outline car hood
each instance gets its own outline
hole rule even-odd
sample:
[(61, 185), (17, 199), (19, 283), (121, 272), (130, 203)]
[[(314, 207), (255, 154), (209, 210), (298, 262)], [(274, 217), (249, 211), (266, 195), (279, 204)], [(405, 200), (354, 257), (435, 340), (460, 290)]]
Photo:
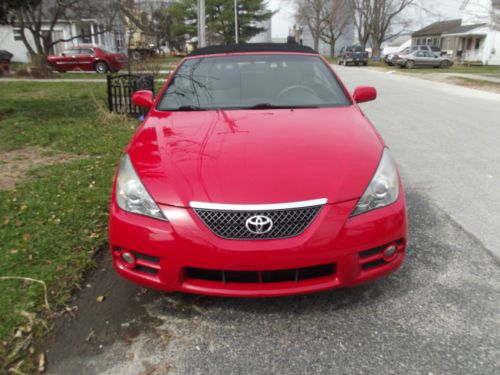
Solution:
[(180, 112), (161, 112), (153, 110), (130, 143), (128, 152), (135, 168), (146, 188), (158, 203), (187, 207), (191, 201), (233, 204), (260, 204), (283, 203), (323, 198), (327, 198), (329, 203), (345, 201), (358, 198), (362, 195), (377, 168), (383, 149), (382, 141), (370, 123), (356, 106), (319, 109), (241, 110)]

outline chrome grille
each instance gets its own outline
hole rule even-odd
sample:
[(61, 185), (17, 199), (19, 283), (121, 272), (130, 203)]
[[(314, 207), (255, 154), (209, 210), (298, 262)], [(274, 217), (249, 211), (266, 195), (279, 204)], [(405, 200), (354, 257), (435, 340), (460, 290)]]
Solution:
[[(320, 211), (323, 205), (318, 205), (314, 206), (274, 210), (261, 210), (257, 211), (249, 210), (218, 210), (212, 209), (194, 208), (195, 212), (210, 230), (220, 237), (228, 239), (256, 240), (263, 239), (276, 239), (292, 237), (296, 236), (304, 232)], [(268, 233), (257, 234), (250, 232), (245, 225), (246, 222), (251, 216), (262, 215), (271, 219), (273, 224), (271, 229)]]

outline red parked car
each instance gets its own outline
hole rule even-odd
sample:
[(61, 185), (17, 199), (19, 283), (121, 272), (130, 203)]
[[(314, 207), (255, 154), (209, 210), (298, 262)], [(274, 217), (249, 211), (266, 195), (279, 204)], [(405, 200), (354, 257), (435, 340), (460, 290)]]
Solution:
[(110, 222), (110, 244), (115, 268), (120, 275), (139, 284), (166, 291), (178, 291), (223, 296), (258, 297), (307, 293), (368, 282), (395, 271), (403, 262), (407, 240), (407, 223), (404, 193), (396, 165), (382, 139), (357, 104), (376, 99), (375, 88), (360, 87), (350, 94), (324, 58), (310, 48), (298, 45), (249, 44), (201, 48), (184, 58), (155, 99), (150, 91), (135, 92), (132, 102), (149, 109), (149, 113), (125, 151), (116, 175), (112, 196)]
[(59, 55), (49, 55), (47, 60), (50, 66), (55, 70), (59, 72), (76, 71), (94, 71), (103, 74), (109, 72), (117, 72), (125, 67), (128, 60), (126, 55), (119, 53), (113, 53), (99, 47), (91, 46), (77, 46), (64, 51)]

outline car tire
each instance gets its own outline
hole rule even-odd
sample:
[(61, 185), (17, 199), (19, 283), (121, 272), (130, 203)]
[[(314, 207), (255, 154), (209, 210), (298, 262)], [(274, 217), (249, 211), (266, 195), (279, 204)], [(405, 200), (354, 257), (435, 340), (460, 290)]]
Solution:
[(94, 65), (94, 70), (99, 74), (104, 74), (108, 72), (109, 70), (108, 64), (106, 62), (102, 61), (97, 61)]
[(405, 67), (409, 69), (411, 69), (415, 67), (415, 62), (413, 60), (409, 60), (405, 63)]
[(368, 64), (368, 62), (363, 62), (363, 64), (362, 62), (363, 66), (367, 66)]
[(449, 68), (449, 64), (448, 61), (443, 61), (441, 62), (439, 67), (442, 68)]
[(140, 51), (132, 51), (130, 55), (132, 60), (136, 61), (140, 61), (142, 59), (142, 55)]

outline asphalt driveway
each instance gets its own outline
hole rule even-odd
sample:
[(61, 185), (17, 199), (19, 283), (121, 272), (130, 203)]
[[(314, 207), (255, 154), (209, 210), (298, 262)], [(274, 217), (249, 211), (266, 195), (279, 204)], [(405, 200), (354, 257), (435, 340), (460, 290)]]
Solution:
[[(82, 373), (87, 374), (302, 374), (306, 373), (379, 374), (383, 373), (434, 374), (498, 374), (500, 369), (500, 266), (494, 255), (498, 253), (500, 213), (500, 150), (492, 148), (500, 137), (500, 95), (476, 92), (463, 88), (354, 68), (342, 68), (338, 70), (350, 87), (359, 84), (374, 84), (380, 91), (379, 101), (363, 106), (394, 151), (406, 181), (411, 239), (406, 262), (398, 272), (371, 285), (310, 295), (275, 299), (228, 299), (147, 291), (116, 277), (104, 252), (100, 268), (91, 275), (85, 287), (72, 304), (79, 308), (61, 317), (47, 347), (48, 374)], [(100, 294), (106, 297), (102, 303), (95, 300)]]

